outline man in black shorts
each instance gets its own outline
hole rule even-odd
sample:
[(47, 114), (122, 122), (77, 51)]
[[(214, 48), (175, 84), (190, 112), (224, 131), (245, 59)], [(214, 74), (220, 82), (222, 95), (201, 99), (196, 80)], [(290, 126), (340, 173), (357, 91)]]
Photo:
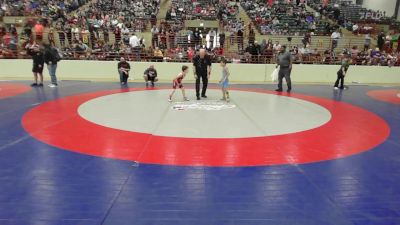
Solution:
[[(34, 83), (31, 84), (32, 87), (40, 86), (41, 88), (43, 85), (43, 74), (44, 62), (44, 58), (43, 51), (41, 50), (39, 45), (35, 44), (34, 44), (28, 48), (28, 54), (31, 55), (33, 62), (33, 67), (32, 71), (34, 76)], [(38, 76), (39, 78), (39, 84), (38, 81)]]
[(201, 97), (203, 98), (207, 98), (206, 93), (209, 77), (210, 79), (211, 69), (211, 60), (209, 56), (206, 53), (205, 49), (201, 48), (203, 49), (200, 49), (199, 54), (197, 55), (193, 58), (194, 72), (194, 76), (196, 80), (196, 92), (197, 100), (200, 100), (200, 77), (202, 80), (203, 85), (202, 88)]
[(155, 68), (154, 69), (154, 65), (150, 65), (150, 67), (144, 71), (144, 78), (146, 83), (146, 87), (150, 86), (149, 85), (149, 82), (151, 82), (151, 86), (154, 87), (154, 83), (158, 81), (157, 74), (157, 72)]

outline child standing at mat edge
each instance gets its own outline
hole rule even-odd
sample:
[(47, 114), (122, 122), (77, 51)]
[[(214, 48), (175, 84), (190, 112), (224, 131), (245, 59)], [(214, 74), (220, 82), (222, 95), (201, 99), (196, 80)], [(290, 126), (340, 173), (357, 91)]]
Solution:
[(183, 86), (182, 81), (184, 79), (188, 72), (188, 66), (184, 66), (186, 65), (182, 66), (182, 72), (177, 75), (173, 81), (173, 90), (169, 97), (168, 101), (171, 102), (172, 102), (172, 98), (175, 92), (177, 87), (181, 89), (182, 90), (182, 94), (185, 101), (189, 101), (185, 94), (185, 90)]
[(230, 101), (229, 96), (228, 88), (229, 84), (229, 77), (230, 73), (227, 67), (227, 60), (224, 58), (223, 58), (220, 63), (220, 64), (222, 68), (222, 77), (219, 83), (221, 84), (223, 97), (224, 98), (220, 99), (228, 102)]

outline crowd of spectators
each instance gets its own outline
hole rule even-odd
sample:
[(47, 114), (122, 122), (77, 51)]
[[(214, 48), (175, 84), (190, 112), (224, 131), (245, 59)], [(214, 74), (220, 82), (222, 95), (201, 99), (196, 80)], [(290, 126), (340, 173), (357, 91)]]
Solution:
[(268, 1), (256, 0), (241, 0), (241, 5), (252, 19), (261, 33), (263, 34), (280, 35), (301, 35), (307, 32), (311, 32), (312, 34), (319, 35), (329, 34), (329, 30), (327, 30), (327, 24), (320, 22), (320, 14), (307, 11), (306, 6), (304, 1), (296, 1), (278, 0), (274, 1), (272, 5), (268, 4)]
[[(86, 9), (79, 9), (70, 15), (62, 13), (50, 20), (28, 21), (20, 35), (14, 26), (5, 27), (0, 25), (0, 58), (26, 57), (26, 51), (24, 47), (44, 38), (44, 27), (50, 28), (47, 37), (49, 43), (55, 46), (55, 39), (54, 34), (58, 34), (61, 51), (65, 59), (115, 60), (122, 56), (129, 60), (160, 61), (190, 61), (200, 47), (205, 46), (214, 59), (224, 56), (236, 63), (272, 63), (281, 44), (263, 40), (260, 44), (255, 39), (255, 33), (251, 24), (245, 25), (243, 21), (235, 17), (239, 9), (236, 1), (221, 1), (218, 7), (218, 1), (175, 1), (170, 11), (179, 11), (200, 17), (213, 15), (221, 21), (221, 29), (200, 29), (190, 30), (183, 35), (179, 33), (183, 27), (182, 20), (162, 23), (157, 27), (154, 22), (151, 29), (152, 39), (147, 41), (135, 34), (138, 30), (142, 32), (140, 18), (149, 20), (156, 17), (159, 10), (160, 0), (135, 0), (133, 4), (127, 0), (99, 0), (92, 3)], [(257, 25), (263, 30), (263, 25), (272, 28), (270, 34), (292, 34), (292, 25), (299, 26), (306, 26), (303, 45), (291, 47), (291, 51), (296, 63), (324, 63), (329, 64), (339, 62), (340, 55), (333, 54), (334, 47), (323, 52), (310, 48), (312, 32), (316, 32), (314, 25), (321, 19), (318, 13), (308, 13), (301, 1), (277, 1), (270, 7), (266, 1), (256, 0), (242, 0), (240, 3), (255, 20)], [(371, 34), (366, 35), (364, 49), (360, 50), (356, 47), (346, 51), (352, 55), (353, 63), (361, 65), (399, 65), (399, 48), (392, 45), (399, 40), (394, 38), (395, 35), (382, 33), (377, 36), (377, 50), (373, 47)], [(73, 9), (68, 6), (73, 3), (80, 4), (87, 3), (83, 1), (64, 1), (65, 6), (60, 6), (58, 1), (50, 1), (49, 6), (56, 5), (57, 10), (68, 12)], [(239, 51), (226, 51), (226, 43), (233, 44), (237, 42)], [(295, 24), (281, 24), (287, 17), (293, 17)], [(337, 28), (328, 24), (323, 24), (328, 34)], [(231, 37), (225, 37), (225, 32), (231, 33)], [(116, 41), (111, 41), (110, 33)], [(243, 35), (246, 31), (246, 43)], [(32, 38), (33, 30), (36, 36)], [(9, 7), (5, 7), (10, 13)]]
[(27, 0), (0, 0), (0, 17), (7, 16), (36, 16), (56, 19), (60, 17), (65, 17), (69, 13), (77, 9), (81, 6), (87, 3), (88, 0), (50, 0), (52, 1), (42, 0), (35, 1)]
[(393, 26), (392, 29), (400, 29), (400, 23), (393, 18), (384, 11), (378, 10), (367, 9), (348, 1), (339, 2), (335, 1), (331, 1), (329, 4), (325, 4), (319, 0), (308, 0), (308, 4), (318, 13), (334, 21), (339, 25), (356, 34), (364, 34), (368, 33), (373, 34), (379, 32), (379, 29), (375, 28), (377, 24), (384, 24), (388, 25)]
[(113, 32), (115, 36), (116, 42), (119, 42), (128, 35), (137, 32), (141, 32), (145, 30), (150, 20), (154, 24), (156, 20), (156, 16), (159, 10), (159, 4), (160, 0), (137, 0), (133, 1), (121, 0), (97, 0), (89, 5), (86, 10), (79, 10), (73, 15), (65, 19), (60, 19), (55, 22), (55, 28), (59, 35), (62, 46), (67, 40), (71, 43), (76, 43), (80, 41), (89, 46), (94, 46), (99, 41), (109, 42), (109, 33)]
[[(357, 46), (354, 46), (350, 49), (344, 49), (338, 54), (332, 54), (331, 50), (320, 51), (317, 49), (312, 49), (309, 44), (305, 46), (301, 45), (302, 46), (294, 46), (289, 50), (292, 55), (294, 64), (339, 64), (345, 55), (350, 55), (352, 65), (384, 66), (400, 66), (400, 49), (398, 48), (387, 52), (378, 48), (372, 48), (359, 50)], [(251, 44), (247, 47), (244, 55), (233, 54), (232, 62), (241, 63), (273, 63), (281, 45), (279, 42), (273, 43), (270, 39), (268, 42), (264, 40), (260, 46), (257, 42), (253, 45)]]
[[(153, 18), (156, 23), (156, 16), (159, 10), (159, 4), (160, 0), (136, 0), (132, 1), (124, 0), (99, 0), (91, 2), (87, 7), (77, 8), (82, 5), (88, 3), (88, 0), (71, 0), (59, 1), (55, 0), (53, 1), (2, 1), (2, 11), (4, 15), (35, 15), (35, 19), (28, 19), (23, 28), (19, 37), (14, 26), (9, 27), (1, 26), (0, 31), (1, 57), (5, 57), (10, 58), (14, 57), (18, 45), (23, 49), (26, 44), (35, 41), (39, 42), (43, 41), (44, 36), (48, 36), (46, 41), (55, 46), (55, 34), (58, 34), (61, 49), (67, 54), (77, 56), (80, 58), (86, 57), (89, 53), (108, 50), (112, 51), (121, 48), (129, 52), (129, 48), (125, 49), (126, 45), (130, 47), (129, 40), (136, 32), (143, 31), (148, 23)], [(116, 44), (111, 44), (110, 33), (114, 34)], [(139, 43), (144, 43), (143, 39), (139, 39)], [(44, 35), (45, 31), (48, 35)]]
[(321, 14), (329, 18), (337, 21), (341, 24), (346, 20), (350, 20), (353, 22), (367, 21), (375, 23), (386, 23), (390, 21), (390, 16), (384, 11), (377, 10), (377, 11), (371, 9), (367, 9), (348, 1), (336, 2), (338, 1), (332, 1), (327, 4), (318, 0), (308, 0), (308, 3), (310, 6)]
[(226, 0), (213, 0), (209, 1), (203, 0), (173, 0), (170, 9), (167, 10), (166, 17), (166, 21), (174, 21), (179, 20), (179, 21), (199, 19), (208, 20), (212, 20), (227, 21), (230, 19), (234, 19), (239, 12), (239, 7), (236, 1)]
[(203, 19), (207, 19), (212, 20), (217, 19), (218, 1), (214, 0), (209, 1), (195, 0), (173, 0), (172, 5), (171, 3), (171, 8), (167, 10), (166, 16), (166, 20), (180, 20)]

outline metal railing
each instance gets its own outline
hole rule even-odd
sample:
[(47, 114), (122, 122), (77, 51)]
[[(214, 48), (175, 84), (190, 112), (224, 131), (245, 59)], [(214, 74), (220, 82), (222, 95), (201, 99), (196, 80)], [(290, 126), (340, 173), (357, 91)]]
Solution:
[[(191, 63), (191, 58), (185, 53), (168, 53), (161, 57), (154, 56), (153, 53), (140, 49), (136, 49), (135, 51), (125, 52), (120, 52), (112, 51), (108, 52), (96, 51), (70, 51), (62, 52), (62, 60), (85, 60), (108, 61), (118, 61), (122, 57), (129, 61), (146, 62), (164, 62)], [(238, 54), (234, 52), (228, 52), (222, 55), (210, 55), (213, 63), (219, 62), (221, 58), (226, 58), (230, 63), (251, 64), (276, 64), (276, 54), (272, 53), (263, 55), (252, 55), (247, 53), (243, 54)], [(334, 65), (339, 65), (343, 59), (343, 55), (340, 54), (336, 55), (328, 54), (315, 53), (311, 54), (301, 54), (293, 55), (293, 64), (311, 64)], [(352, 65), (367, 65), (372, 66), (376, 65), (385, 66), (400, 66), (400, 57), (391, 59), (379, 57), (370, 57), (352, 56)], [(31, 58), (26, 51), (6, 50), (0, 48), (0, 59), (27, 59)]]

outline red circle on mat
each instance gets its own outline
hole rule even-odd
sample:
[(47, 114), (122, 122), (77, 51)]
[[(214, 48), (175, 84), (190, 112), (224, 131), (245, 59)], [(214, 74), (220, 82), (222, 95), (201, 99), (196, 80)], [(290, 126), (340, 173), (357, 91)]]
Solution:
[(31, 87), (23, 84), (15, 83), (0, 83), (0, 99), (2, 99), (16, 96), (27, 92), (31, 90)]
[[(77, 111), (79, 106), (89, 100), (106, 95), (130, 91), (144, 91), (144, 89), (127, 89), (125, 90), (109, 90), (67, 97), (45, 103), (34, 108), (25, 114), (22, 120), (23, 127), (34, 137), (47, 144), (75, 152), (108, 158), (137, 161), (144, 163), (170, 165), (205, 166), (249, 166), (306, 163), (335, 159), (352, 155), (371, 149), (381, 143), (388, 137), (390, 130), (386, 122), (375, 114), (358, 107), (345, 103), (323, 98), (298, 94), (290, 94), (290, 97), (296, 98), (312, 102), (328, 109), (332, 116), (331, 120), (318, 128), (291, 134), (249, 138), (184, 138), (155, 136), (151, 134), (118, 130), (91, 123), (80, 116)], [(270, 94), (277, 93), (259, 89), (233, 89), (240, 91), (246, 91)]]
[(400, 104), (400, 90), (392, 89), (388, 89), (390, 90), (375, 90), (367, 92), (367, 95), (377, 100), (394, 104)]

